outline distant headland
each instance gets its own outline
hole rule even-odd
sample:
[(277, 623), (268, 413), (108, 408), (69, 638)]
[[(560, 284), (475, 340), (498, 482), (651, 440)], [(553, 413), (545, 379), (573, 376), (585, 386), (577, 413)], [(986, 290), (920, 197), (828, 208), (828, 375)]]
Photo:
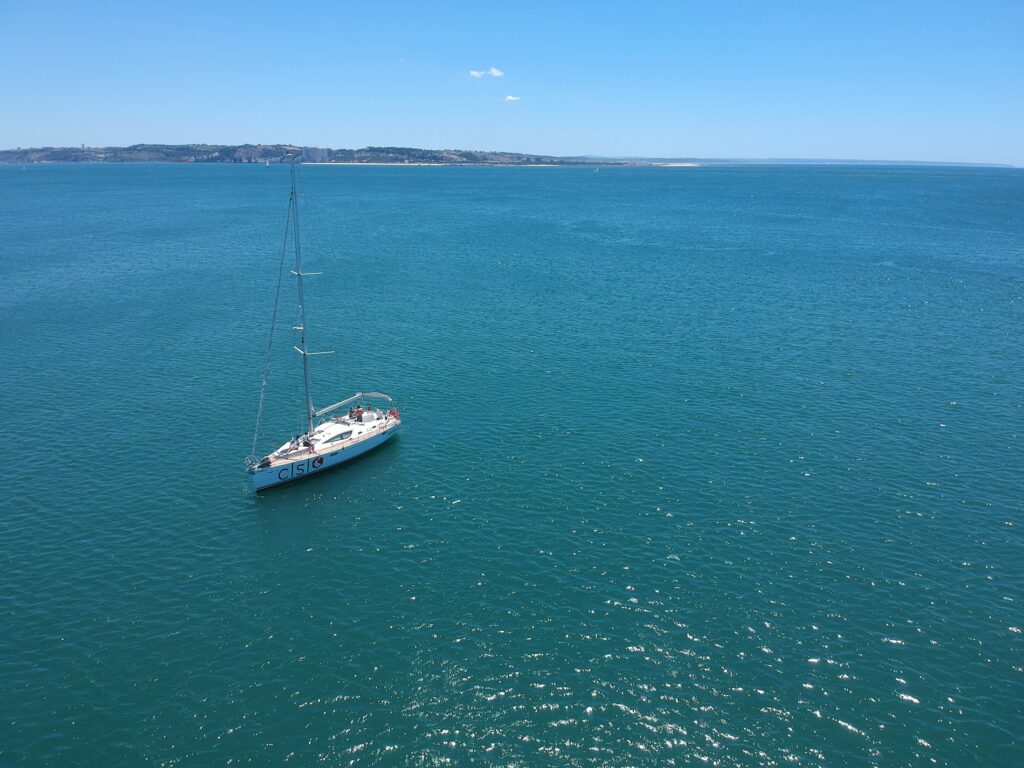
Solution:
[(893, 161), (773, 158), (761, 159), (718, 159), (683, 157), (660, 158), (642, 157), (557, 156), (504, 152), (449, 149), (436, 150), (402, 147), (367, 147), (360, 149), (336, 149), (275, 144), (216, 145), (212, 144), (137, 144), (124, 147), (54, 147), (0, 149), (0, 163), (204, 163), (267, 164), (288, 163), (295, 155), (302, 163), (346, 165), (459, 165), (518, 166), (629, 166), (688, 167), (710, 165), (894, 165), (1012, 167), (998, 164), (915, 161)]
[(446, 149), (436, 150), (399, 147), (368, 147), (360, 149), (334, 149), (315, 147), (300, 147), (284, 144), (211, 145), (206, 144), (167, 145), (161, 144), (139, 144), (125, 147), (49, 147), (0, 150), (0, 163), (64, 163), (75, 162), (98, 163), (138, 163), (153, 162), (176, 163), (286, 163), (295, 155), (304, 163), (341, 164), (518, 165), (625, 165), (648, 164), (635, 160), (621, 160), (578, 157), (559, 157), (530, 154)]

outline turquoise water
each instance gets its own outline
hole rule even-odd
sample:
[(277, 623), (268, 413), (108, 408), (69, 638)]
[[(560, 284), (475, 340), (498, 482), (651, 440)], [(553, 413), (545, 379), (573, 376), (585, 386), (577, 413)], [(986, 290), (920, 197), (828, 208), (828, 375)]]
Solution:
[[(1012, 765), (1024, 761), (1024, 577), (1022, 573), (1024, 386), (1024, 171), (870, 166), (641, 169), (440, 168), (303, 168), (305, 268), (325, 273), (308, 284), (310, 347), (339, 353), (314, 359), (314, 399), (322, 406), (363, 387), (392, 393), (403, 411), (403, 433), (387, 446), (340, 469), (254, 497), (241, 461), (249, 449), (289, 190), (283, 166), (0, 166), (0, 433), (8, 451), (0, 508), (0, 765), (569, 765)], [(270, 386), (264, 451), (302, 428), (301, 368), (282, 330)], [(294, 320), (294, 300), (286, 294), (283, 326)]]

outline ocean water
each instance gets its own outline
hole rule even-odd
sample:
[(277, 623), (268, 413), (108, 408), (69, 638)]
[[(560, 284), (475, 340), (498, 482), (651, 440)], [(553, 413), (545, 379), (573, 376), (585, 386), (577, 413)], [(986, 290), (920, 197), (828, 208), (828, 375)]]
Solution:
[[(1005, 766), (1024, 764), (1024, 355), (1024, 171), (1009, 169), (889, 167), (716, 167), (660, 169), (303, 167), (304, 268), (325, 273), (307, 284), (310, 348), (338, 353), (313, 359), (314, 398), (321, 406), (362, 388), (392, 393), (403, 413), (403, 433), (378, 451), (341, 468), (256, 497), (245, 474), (288, 198), (284, 166), (0, 166), (0, 431), (6, 450), (0, 517), (0, 764), (43, 766), (377, 765), (614, 766)], [(302, 429), (301, 368), (289, 345), (296, 300), (286, 281), (261, 450)]]

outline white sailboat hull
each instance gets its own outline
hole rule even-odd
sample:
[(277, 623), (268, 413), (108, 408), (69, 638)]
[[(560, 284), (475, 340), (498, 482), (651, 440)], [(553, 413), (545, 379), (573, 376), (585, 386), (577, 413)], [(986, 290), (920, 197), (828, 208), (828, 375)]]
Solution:
[(309, 452), (290, 461), (277, 463), (269, 467), (253, 469), (251, 475), (254, 490), (259, 491), (306, 477), (335, 467), (367, 452), (386, 442), (397, 432), (400, 421), (395, 422), (358, 440), (335, 449), (321, 452)]

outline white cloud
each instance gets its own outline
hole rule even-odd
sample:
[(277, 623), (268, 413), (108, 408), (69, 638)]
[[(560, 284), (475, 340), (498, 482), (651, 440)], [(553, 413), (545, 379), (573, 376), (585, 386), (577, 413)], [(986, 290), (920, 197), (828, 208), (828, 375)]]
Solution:
[(521, 100), (521, 97), (512, 95), (509, 95), (505, 97), (505, 101), (508, 102), (516, 102)]
[(492, 67), (486, 70), (469, 70), (469, 75), (474, 78), (482, 78), (486, 76), (499, 77), (504, 77), (505, 72), (495, 67)]

